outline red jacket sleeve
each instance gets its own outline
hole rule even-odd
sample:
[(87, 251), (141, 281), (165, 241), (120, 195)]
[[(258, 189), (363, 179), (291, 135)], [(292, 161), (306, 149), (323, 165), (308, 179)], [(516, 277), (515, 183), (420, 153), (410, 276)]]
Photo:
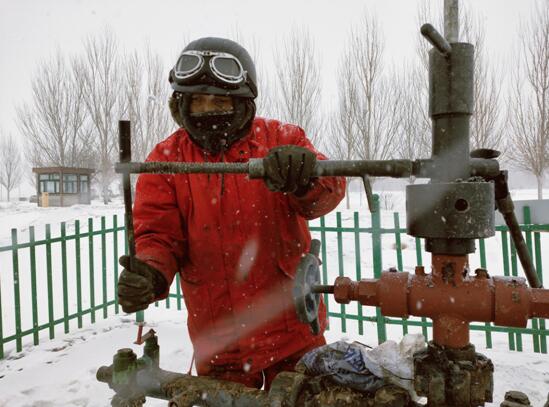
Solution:
[[(313, 180), (311, 187), (305, 195), (298, 197), (289, 193), (289, 202), (291, 207), (304, 218), (309, 220), (317, 218), (328, 213), (337, 207), (340, 201), (344, 198), (346, 186), (345, 177), (320, 177)], [(315, 153), (318, 160), (327, 160), (326, 156), (316, 150), (306, 136), (304, 131), (299, 127), (291, 126), (292, 132), (292, 144), (307, 148)]]
[[(185, 239), (183, 228), (183, 222), (177, 202), (177, 197), (174, 184), (174, 176), (170, 174), (141, 174), (138, 179), (136, 187), (133, 215), (137, 258), (147, 263), (162, 273), (168, 283), (168, 289), (156, 299), (166, 298), (169, 293), (169, 288), (175, 275), (179, 270), (184, 255)], [(151, 152), (146, 161), (166, 161), (165, 147), (162, 142)]]

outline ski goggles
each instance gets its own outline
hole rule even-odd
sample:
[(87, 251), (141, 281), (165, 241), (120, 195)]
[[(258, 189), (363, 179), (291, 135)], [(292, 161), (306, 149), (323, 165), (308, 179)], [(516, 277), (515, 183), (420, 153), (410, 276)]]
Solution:
[(214, 79), (229, 85), (239, 85), (246, 81), (246, 72), (237, 58), (231, 54), (222, 52), (189, 50), (182, 53), (179, 58), (173, 70), (174, 76), (178, 83), (183, 84), (189, 84), (196, 78), (201, 77), (202, 73), (206, 73)]

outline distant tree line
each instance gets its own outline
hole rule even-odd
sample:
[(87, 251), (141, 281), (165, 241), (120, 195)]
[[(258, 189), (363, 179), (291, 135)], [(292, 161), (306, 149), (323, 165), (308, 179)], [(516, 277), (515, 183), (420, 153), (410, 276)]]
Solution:
[[(347, 39), (342, 47), (336, 77), (338, 94), (332, 103), (322, 103), (320, 59), (317, 45), (308, 30), (294, 29), (281, 39), (274, 52), (276, 62), (273, 71), (267, 71), (262, 62), (261, 48), (255, 38), (233, 33), (232, 37), (246, 47), (257, 62), (259, 87), (258, 114), (294, 123), (302, 127), (315, 144), (333, 159), (376, 159), (429, 157), (431, 147), (431, 125), (428, 113), (428, 44), (418, 33), (415, 56), (404, 61), (388, 62), (383, 33), (375, 13), (366, 11), (360, 20), (350, 27)], [(59, 51), (50, 59), (40, 64), (32, 82), (32, 98), (17, 108), (17, 125), (24, 140), (28, 158), (33, 166), (75, 166), (94, 167), (99, 171), (96, 179), (106, 203), (108, 199), (108, 188), (114, 177), (113, 165), (117, 158), (117, 122), (124, 117), (132, 121), (133, 158), (141, 162), (158, 141), (166, 137), (175, 128), (166, 104), (171, 90), (167, 82), (167, 69), (159, 55), (147, 47), (140, 51), (122, 52), (114, 35), (107, 30), (100, 35), (87, 38), (79, 55), (67, 55)], [(482, 18), (466, 8), (460, 11), (460, 39), (475, 44), (474, 113), (471, 122), (471, 149), (484, 147), (501, 150), (509, 163), (534, 175), (537, 179), (538, 197), (542, 198), (543, 177), (549, 166), (549, 2), (540, 0), (531, 16), (521, 22), (521, 45), (511, 57), (517, 63), (507, 72), (502, 69), (486, 48)], [(442, 29), (442, 10), (433, 10), (429, 1), (422, 1), (417, 9), (417, 26), (428, 21)], [(17, 182), (2, 167), (0, 181), (9, 191)], [(4, 143), (1, 148), (3, 155), (9, 143)]]
[(32, 99), (17, 108), (17, 125), (24, 139), (32, 166), (53, 166), (86, 167), (97, 169), (96, 182), (106, 203), (109, 199), (109, 187), (115, 175), (113, 168), (117, 153), (117, 125), (121, 118), (128, 118), (132, 124), (132, 156), (141, 162), (153, 146), (174, 128), (167, 108), (168, 90), (165, 84), (167, 76), (166, 69), (159, 56), (147, 47), (141, 51), (123, 52), (114, 35), (106, 29), (101, 35), (88, 37), (83, 43), (83, 51), (75, 55), (66, 55), (59, 50), (51, 59), (42, 62), (32, 81)]

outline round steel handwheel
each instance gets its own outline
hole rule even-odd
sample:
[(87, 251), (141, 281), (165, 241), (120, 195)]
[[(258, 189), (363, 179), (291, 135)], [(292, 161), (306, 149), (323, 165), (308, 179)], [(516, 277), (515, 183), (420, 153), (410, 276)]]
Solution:
[(312, 240), (310, 252), (301, 259), (296, 272), (293, 294), (296, 313), (300, 321), (309, 325), (313, 334), (318, 335), (320, 331), (320, 326), (318, 318), (318, 311), (321, 297), (320, 294), (312, 292), (312, 287), (320, 284), (320, 273), (318, 256), (320, 248), (320, 242), (317, 240)]

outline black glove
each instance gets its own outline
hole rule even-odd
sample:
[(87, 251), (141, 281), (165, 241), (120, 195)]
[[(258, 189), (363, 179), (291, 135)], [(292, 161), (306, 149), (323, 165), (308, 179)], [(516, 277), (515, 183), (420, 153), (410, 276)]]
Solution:
[(293, 193), (298, 196), (303, 195), (308, 189), (312, 177), (311, 177), (316, 161), (316, 155), (311, 151), (303, 147), (292, 145), (283, 145), (271, 149), (263, 161), (265, 173), (265, 181), (268, 188), (272, 191)]
[(130, 313), (146, 309), (148, 305), (158, 296), (164, 292), (167, 286), (167, 282), (161, 272), (144, 262), (134, 258), (132, 266), (130, 263), (130, 256), (124, 255), (119, 258), (119, 262), (124, 268), (119, 277), (118, 284), (118, 301), (124, 312)]

